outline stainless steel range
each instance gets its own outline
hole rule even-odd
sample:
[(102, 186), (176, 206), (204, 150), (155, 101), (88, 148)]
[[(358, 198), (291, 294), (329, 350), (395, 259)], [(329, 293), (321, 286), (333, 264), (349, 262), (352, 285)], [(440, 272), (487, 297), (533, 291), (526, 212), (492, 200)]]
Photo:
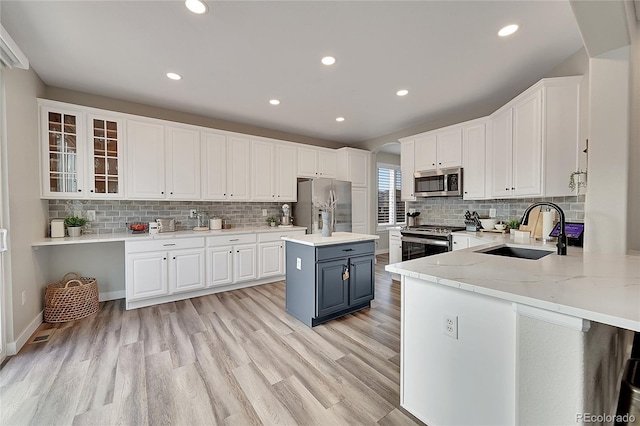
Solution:
[(462, 226), (419, 225), (421, 226), (409, 227), (401, 230), (402, 254), (402, 261), (409, 260), (441, 253), (447, 252), (452, 250), (452, 232), (466, 229)]

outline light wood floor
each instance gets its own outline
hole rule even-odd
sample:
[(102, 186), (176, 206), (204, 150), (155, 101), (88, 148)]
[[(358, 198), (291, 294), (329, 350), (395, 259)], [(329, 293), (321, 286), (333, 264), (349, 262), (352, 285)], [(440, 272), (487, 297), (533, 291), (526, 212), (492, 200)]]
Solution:
[(281, 282), (129, 311), (124, 311), (124, 299), (102, 303), (99, 313), (85, 319), (60, 325), (43, 324), (39, 331), (56, 328), (48, 342), (28, 344), (0, 369), (0, 424), (13, 425), (76, 424), (99, 425), (119, 424), (140, 425), (260, 425), (284, 424), (315, 425), (408, 425), (421, 423), (399, 407), (400, 286), (384, 270), (386, 257), (379, 257), (376, 272), (376, 297), (371, 308), (310, 329), (284, 311), (285, 282)]

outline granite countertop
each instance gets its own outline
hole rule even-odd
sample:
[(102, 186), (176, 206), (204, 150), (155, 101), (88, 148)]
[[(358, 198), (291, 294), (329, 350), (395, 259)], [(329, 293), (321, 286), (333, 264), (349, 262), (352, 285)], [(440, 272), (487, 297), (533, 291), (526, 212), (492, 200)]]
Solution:
[[(635, 331), (640, 331), (640, 258), (637, 254), (623, 255), (611, 255), (585, 252), (580, 248), (569, 246), (567, 256), (560, 256), (555, 253), (555, 243), (545, 243), (533, 240), (514, 241), (509, 235), (482, 233), (465, 233), (469, 235), (493, 241), (485, 244), (465, 249), (385, 266), (387, 271), (518, 303)], [(478, 252), (491, 247), (497, 247), (504, 244), (549, 250), (554, 252), (538, 260), (530, 260), (491, 255)]]
[(344, 232), (333, 232), (331, 237), (324, 237), (320, 234), (310, 234), (291, 236), (282, 237), (283, 240), (310, 246), (323, 246), (362, 241), (373, 240), (379, 239), (379, 235), (373, 235)]
[(190, 230), (162, 233), (151, 235), (148, 233), (136, 234), (128, 233), (106, 234), (88, 234), (77, 237), (51, 238), (44, 238), (32, 243), (32, 247), (78, 244), (115, 242), (124, 241), (142, 241), (162, 239), (184, 238), (197, 237), (210, 237), (224, 235), (234, 235), (254, 233), (282, 233), (296, 231), (305, 231), (306, 227), (295, 226), (287, 227), (276, 227), (264, 226), (262, 227), (237, 228), (218, 230), (196, 231)]

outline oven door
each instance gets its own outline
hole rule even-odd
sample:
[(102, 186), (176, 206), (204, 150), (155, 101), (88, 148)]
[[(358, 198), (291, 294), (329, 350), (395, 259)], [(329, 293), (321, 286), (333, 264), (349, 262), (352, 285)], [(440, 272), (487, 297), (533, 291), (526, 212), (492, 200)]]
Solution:
[(450, 245), (448, 240), (439, 240), (420, 237), (406, 236), (402, 236), (401, 240), (402, 244), (402, 261), (405, 261), (422, 257), (443, 253), (450, 251)]

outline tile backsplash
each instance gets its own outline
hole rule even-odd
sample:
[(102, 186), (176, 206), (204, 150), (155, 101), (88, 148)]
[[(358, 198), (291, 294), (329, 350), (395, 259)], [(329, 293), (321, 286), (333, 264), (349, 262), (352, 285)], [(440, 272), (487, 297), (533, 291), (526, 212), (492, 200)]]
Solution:
[(407, 203), (407, 211), (412, 208), (422, 213), (418, 218), (418, 224), (436, 224), (441, 225), (464, 226), (464, 214), (466, 210), (477, 211), (480, 216), (488, 216), (490, 207), (497, 210), (496, 219), (507, 221), (513, 219), (520, 219), (525, 209), (533, 202), (546, 201), (555, 203), (563, 210), (568, 221), (584, 221), (584, 212), (585, 194), (576, 196), (498, 200), (480, 200), (476, 201), (464, 200), (460, 197), (442, 197), (426, 198)]
[(176, 230), (189, 230), (197, 225), (197, 219), (189, 218), (190, 210), (195, 209), (200, 212), (225, 219), (235, 228), (267, 226), (266, 218), (262, 214), (263, 209), (267, 209), (267, 216), (280, 217), (282, 203), (236, 202), (141, 201), (127, 200), (49, 200), (49, 219), (63, 218), (77, 212), (83, 217), (87, 216), (86, 212), (93, 209), (96, 213), (96, 220), (88, 223), (84, 228), (84, 233), (98, 234), (127, 232), (127, 223), (153, 221), (158, 218), (175, 218), (177, 222)]

